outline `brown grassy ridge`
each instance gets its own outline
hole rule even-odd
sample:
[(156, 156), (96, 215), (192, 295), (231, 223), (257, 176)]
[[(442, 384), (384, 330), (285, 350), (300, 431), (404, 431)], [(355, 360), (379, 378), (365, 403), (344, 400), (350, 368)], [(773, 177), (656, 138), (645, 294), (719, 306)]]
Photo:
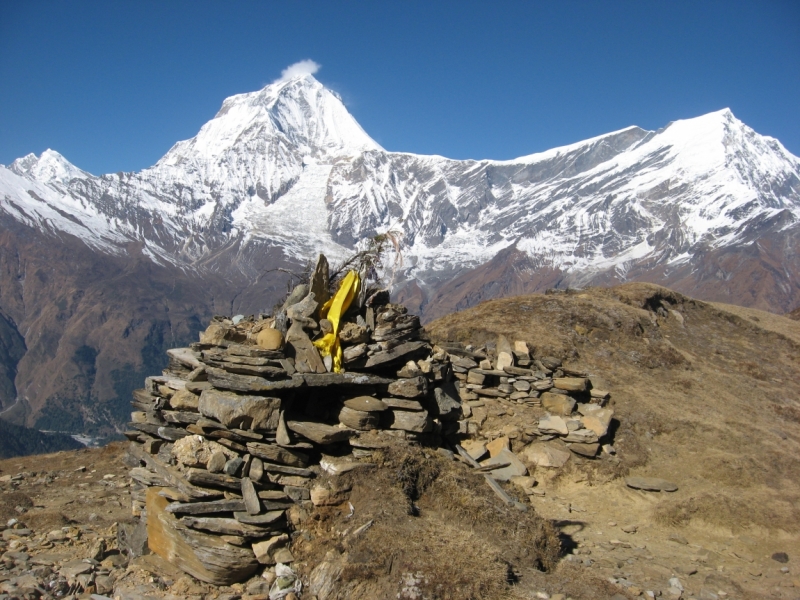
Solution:
[(523, 296), (487, 302), (428, 324), (427, 329), (434, 341), (457, 341), (479, 344), (496, 340), (497, 334), (527, 341), (537, 355), (556, 355), (568, 364), (588, 371), (596, 387), (610, 388), (620, 426), (615, 439), (622, 460), (616, 473), (660, 476), (681, 482), (681, 494), (664, 498), (653, 509), (653, 516), (662, 522), (683, 525), (695, 521), (736, 530), (755, 527), (792, 532), (800, 531), (800, 337), (800, 323), (785, 317), (752, 309), (698, 301), (654, 284), (634, 283), (615, 287)]

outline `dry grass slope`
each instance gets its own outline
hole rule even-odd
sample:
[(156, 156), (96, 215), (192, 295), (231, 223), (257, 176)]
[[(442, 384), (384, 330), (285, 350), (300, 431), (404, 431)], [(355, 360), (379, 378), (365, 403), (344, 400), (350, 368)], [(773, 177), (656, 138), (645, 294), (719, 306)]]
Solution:
[(800, 325), (796, 321), (761, 311), (697, 301), (659, 286), (637, 283), (612, 288), (527, 296), (491, 301), (436, 321), (427, 327), (434, 340), (493, 341), (498, 333), (528, 341), (538, 355), (554, 355), (589, 371), (596, 388), (607, 382), (621, 424), (615, 438), (622, 459), (614, 474), (590, 463), (585, 467), (598, 481), (625, 474), (652, 475), (678, 480), (682, 489), (653, 505), (650, 516), (661, 522), (677, 525), (693, 524), (734, 531), (758, 529), (800, 533)]

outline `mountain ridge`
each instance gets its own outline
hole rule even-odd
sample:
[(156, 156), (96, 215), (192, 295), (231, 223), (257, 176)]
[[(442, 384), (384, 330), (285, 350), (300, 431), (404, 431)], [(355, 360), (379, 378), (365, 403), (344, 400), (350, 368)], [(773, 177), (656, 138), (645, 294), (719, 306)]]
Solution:
[[(607, 285), (637, 280), (663, 284), (702, 299), (740, 304), (783, 314), (800, 303), (800, 161), (773, 138), (758, 135), (726, 109), (691, 119), (676, 120), (655, 132), (631, 126), (590, 139), (511, 160), (460, 160), (384, 150), (362, 129), (337, 96), (308, 74), (225, 99), (216, 115), (192, 138), (178, 142), (153, 166), (138, 172), (91, 176), (52, 150), (20, 158), (0, 170), (0, 215), (6, 234), (0, 242), (0, 309), (26, 344), (25, 355), (5, 370), (14, 376), (0, 410), (16, 402), (12, 387), (19, 391), (23, 408), (14, 418), (31, 426), (46, 415), (80, 412), (84, 428), (102, 412), (101, 429), (114, 423), (130, 382), (167, 343), (187, 342), (209, 315), (267, 312), (285, 292), (285, 271), (299, 271), (321, 251), (337, 263), (374, 235), (392, 230), (403, 234), (402, 263), (391, 275), (394, 293), (427, 321), (492, 297), (563, 287)], [(87, 326), (103, 329), (103, 335), (87, 335)], [(87, 378), (89, 366), (101, 375)]]

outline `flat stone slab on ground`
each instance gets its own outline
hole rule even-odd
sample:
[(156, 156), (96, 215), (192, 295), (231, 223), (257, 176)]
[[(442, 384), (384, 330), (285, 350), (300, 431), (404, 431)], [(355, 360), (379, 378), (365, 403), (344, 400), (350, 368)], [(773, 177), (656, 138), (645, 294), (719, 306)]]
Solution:
[(663, 491), (672, 492), (677, 491), (678, 487), (676, 484), (660, 478), (636, 477), (629, 477), (625, 479), (626, 486), (637, 489), (648, 491)]

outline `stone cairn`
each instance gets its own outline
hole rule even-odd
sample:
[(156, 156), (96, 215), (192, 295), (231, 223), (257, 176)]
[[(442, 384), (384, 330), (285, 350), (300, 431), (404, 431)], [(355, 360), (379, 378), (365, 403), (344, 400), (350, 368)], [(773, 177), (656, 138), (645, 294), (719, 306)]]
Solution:
[[(321, 256), (308, 284), (298, 285), (275, 316), (215, 318), (196, 344), (168, 351), (169, 365), (160, 376), (147, 377), (144, 389), (134, 391), (132, 421), (129, 425), (133, 513), (146, 523), (149, 548), (198, 579), (221, 586), (245, 580), (262, 565), (284, 566), (294, 560), (289, 547), (296, 513), (303, 505), (325, 504), (325, 489), (314, 484), (318, 476), (376, 467), (369, 460), (373, 451), (401, 441), (435, 447), (450, 446), (458, 451), (457, 457), (482, 471), (502, 500), (513, 503), (496, 480), (525, 479), (527, 469), (498, 433), (484, 432), (494, 443), (481, 443), (481, 422), (472, 414), (487, 401), (518, 403), (548, 411), (526, 434), (545, 440), (560, 436), (575, 453), (594, 457), (611, 421), (611, 411), (601, 407), (609, 394), (594, 391), (585, 375), (565, 369), (556, 358), (533, 358), (524, 342), (511, 343), (501, 337), (495, 347), (430, 346), (417, 318), (402, 306), (390, 303), (388, 293), (359, 291), (338, 326), (343, 368), (336, 373), (330, 356), (322, 357), (313, 342), (336, 326), (319, 316), (320, 307), (330, 298), (327, 261)], [(529, 444), (521, 455), (530, 465), (555, 466), (567, 459), (544, 444)]]

